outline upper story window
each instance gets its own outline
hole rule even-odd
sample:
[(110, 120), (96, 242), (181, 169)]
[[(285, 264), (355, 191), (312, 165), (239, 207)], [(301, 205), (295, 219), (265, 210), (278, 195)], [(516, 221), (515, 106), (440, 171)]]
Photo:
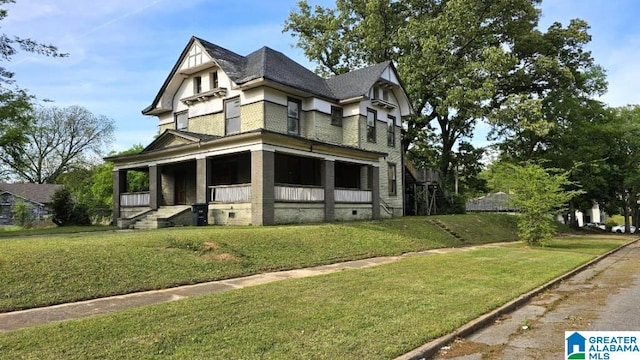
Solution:
[(217, 71), (213, 71), (215, 72), (210, 73), (210, 90), (216, 89), (219, 88), (218, 72)]
[(300, 101), (295, 100), (289, 98), (287, 108), (287, 133), (292, 134), (299, 135), (300, 131), (300, 121), (301, 105)]
[(397, 195), (397, 186), (396, 169), (396, 165), (392, 163), (388, 163), (388, 191), (390, 196), (394, 196)]
[(367, 111), (366, 125), (367, 141), (370, 142), (375, 143), (376, 141), (376, 122), (377, 114), (375, 110), (369, 109)]
[(395, 147), (395, 120), (396, 120), (394, 116), (388, 115), (387, 120), (387, 145), (391, 147)]
[(338, 126), (342, 126), (343, 113), (343, 109), (339, 107), (336, 107), (332, 106), (331, 109), (331, 124), (334, 125)]
[(225, 102), (225, 135), (239, 133), (241, 129), (240, 124), (240, 101), (239, 97), (237, 98), (231, 99)]
[(182, 111), (184, 112), (177, 113), (174, 115), (176, 127), (176, 130), (180, 130), (185, 131), (188, 129), (188, 112), (186, 111)]
[(199, 76), (195, 76), (193, 79), (193, 92), (194, 94), (198, 94), (202, 92), (202, 78)]

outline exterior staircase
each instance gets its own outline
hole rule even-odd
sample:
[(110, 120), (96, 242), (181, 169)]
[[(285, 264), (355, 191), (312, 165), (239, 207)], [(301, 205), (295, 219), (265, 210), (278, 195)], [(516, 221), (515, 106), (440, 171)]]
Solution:
[(157, 210), (150, 212), (136, 220), (131, 226), (134, 229), (154, 229), (179, 225), (185, 225), (183, 222), (177, 223), (172, 220), (179, 215), (182, 215), (188, 211), (191, 212), (191, 206), (185, 205), (178, 205), (174, 206), (165, 206), (161, 207)]

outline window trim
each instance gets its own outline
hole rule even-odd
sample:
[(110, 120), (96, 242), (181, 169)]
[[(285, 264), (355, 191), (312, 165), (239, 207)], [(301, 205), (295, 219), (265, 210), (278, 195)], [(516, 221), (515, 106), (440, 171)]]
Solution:
[[(389, 196), (397, 196), (397, 168), (396, 163), (387, 162), (388, 182), (388, 190)], [(391, 170), (393, 167), (393, 173)]]
[[(344, 115), (343, 108), (336, 106), (331, 106), (331, 125), (342, 127), (342, 124)], [(336, 120), (336, 115), (340, 116)]]
[[(300, 135), (301, 131), (301, 127), (302, 109), (301, 101), (298, 99), (292, 98), (288, 98), (287, 101), (287, 121), (286, 128), (287, 134), (294, 135)], [(290, 103), (296, 104), (298, 109), (297, 114), (297, 118), (291, 117), (289, 115), (289, 107)], [(294, 119), (297, 123), (296, 127), (296, 131), (290, 131), (290, 122), (289, 124), (290, 119)]]
[[(188, 112), (189, 111), (186, 110), (174, 113), (174, 119), (175, 129), (179, 131), (188, 131), (189, 123)], [(181, 116), (184, 115), (185, 117), (185, 127), (180, 129), (179, 124), (179, 117)]]
[[(366, 125), (366, 132), (367, 142), (372, 143), (377, 143), (376, 122), (377, 124), (377, 111), (373, 109), (369, 108), (367, 108), (367, 114), (365, 123)], [(373, 114), (373, 126), (369, 126), (369, 114)], [(371, 127), (372, 136), (370, 136), (370, 129)]]
[[(240, 98), (241, 97), (237, 96), (232, 98), (226, 99), (223, 104), (224, 120), (224, 125), (225, 129), (224, 130), (225, 136), (237, 134), (241, 132), (241, 118), (240, 109), (241, 105), (240, 102)], [(232, 118), (227, 116), (227, 104), (232, 103), (237, 101), (238, 105), (238, 114), (237, 119), (238, 123), (238, 131), (233, 132), (229, 132), (229, 120), (236, 119), (236, 117)]]
[(396, 117), (391, 115), (387, 115), (387, 146), (391, 147), (395, 147), (396, 143), (395, 136), (395, 127)]

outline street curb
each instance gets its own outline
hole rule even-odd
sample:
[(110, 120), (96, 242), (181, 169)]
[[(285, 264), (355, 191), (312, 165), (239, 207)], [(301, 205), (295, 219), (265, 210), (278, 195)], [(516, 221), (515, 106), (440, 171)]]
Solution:
[(405, 354), (394, 359), (397, 360), (425, 360), (432, 357), (443, 347), (453, 342), (455, 339), (468, 336), (494, 323), (497, 318), (505, 314), (511, 313), (535, 296), (582, 271), (614, 253), (628, 246), (640, 241), (640, 237), (622, 245), (566, 273), (527, 293), (522, 295), (498, 308), (473, 320), (450, 333), (427, 343)]

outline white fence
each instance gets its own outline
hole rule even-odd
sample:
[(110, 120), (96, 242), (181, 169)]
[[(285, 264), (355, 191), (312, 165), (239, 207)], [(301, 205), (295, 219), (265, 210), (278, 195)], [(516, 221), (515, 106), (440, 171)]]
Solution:
[(125, 207), (135, 207), (150, 206), (150, 192), (138, 192), (136, 193), (122, 193), (120, 196), (120, 206)]
[(214, 186), (210, 187), (211, 194), (210, 198), (213, 202), (226, 203), (234, 203), (251, 202), (251, 184), (242, 184), (240, 185), (218, 186)]
[(336, 203), (340, 202), (345, 203), (372, 203), (372, 192), (369, 190), (359, 190), (339, 189), (335, 189), (335, 201)]
[(324, 202), (324, 188), (318, 187), (311, 187), (289, 186), (275, 186), (275, 191), (274, 193), (275, 201), (309, 202)]

